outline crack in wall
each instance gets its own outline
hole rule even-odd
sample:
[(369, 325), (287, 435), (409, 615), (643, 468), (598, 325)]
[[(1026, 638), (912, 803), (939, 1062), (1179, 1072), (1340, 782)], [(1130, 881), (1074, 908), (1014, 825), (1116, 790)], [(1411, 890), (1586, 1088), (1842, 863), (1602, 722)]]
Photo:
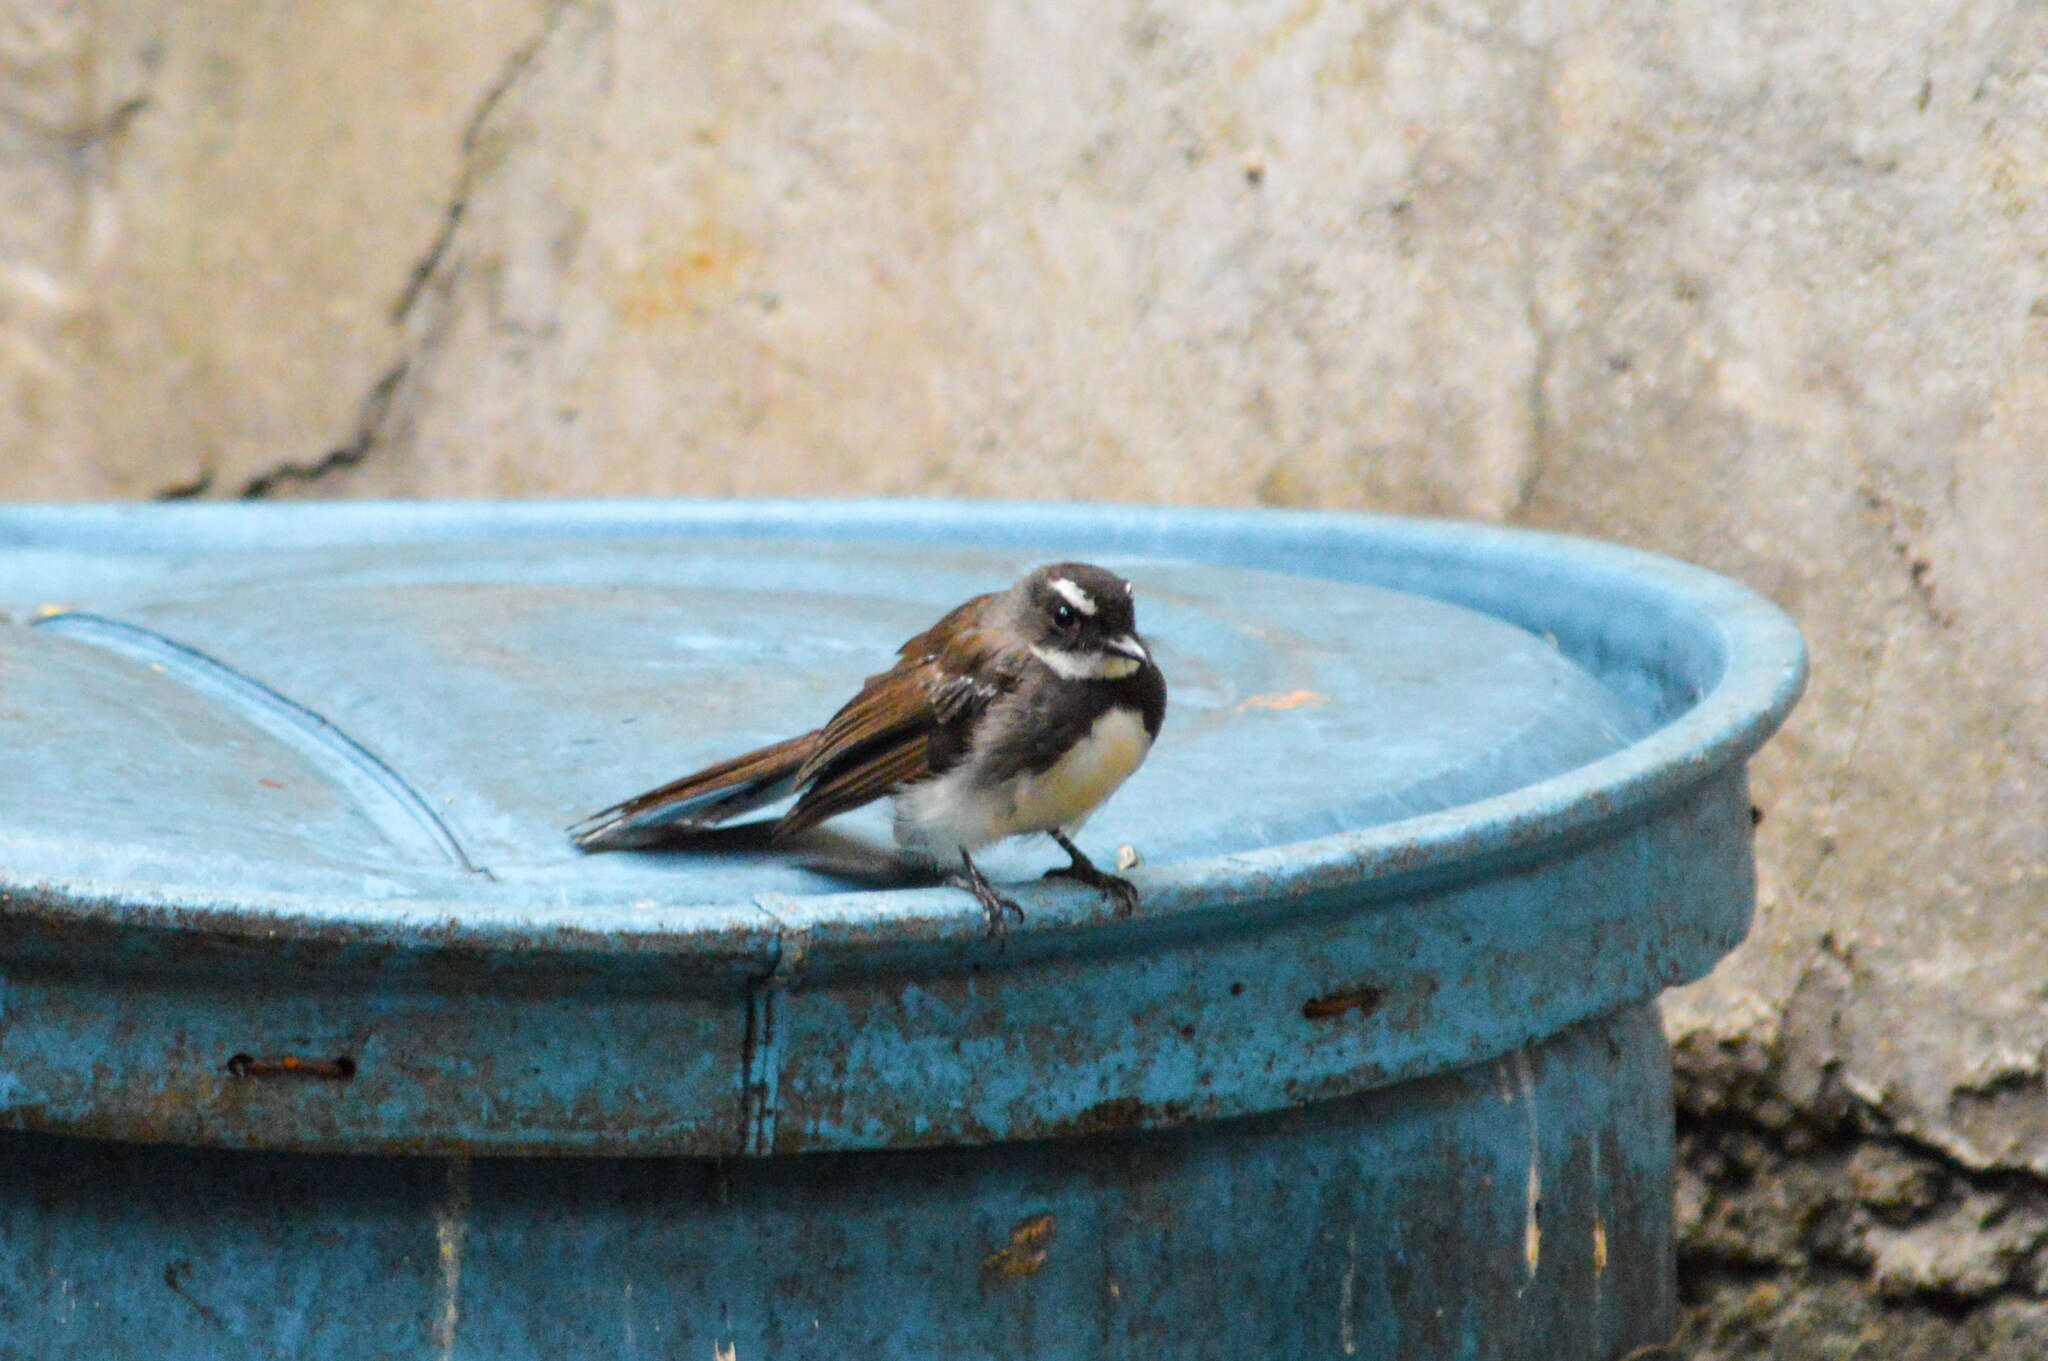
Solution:
[(141, 93), (123, 99), (101, 116), (84, 121), (52, 122), (21, 109), (0, 104), (0, 123), (68, 160), (83, 159), (97, 150), (115, 145), (123, 139), (137, 119), (152, 107), (153, 101), (149, 94)]
[(1955, 623), (1954, 615), (1942, 607), (1936, 593), (1932, 558), (1916, 544), (1910, 531), (1916, 521), (1926, 519), (1918, 508), (1902, 506), (1899, 500), (1866, 483), (1859, 490), (1864, 506), (1880, 520), (1887, 545), (1905, 568), (1912, 593), (1926, 616), (1939, 628), (1950, 629)]
[[(373, 452), (399, 385), (410, 368), (411, 360), (402, 358), (383, 374), (364, 399), (354, 433), (347, 441), (307, 464), (289, 460), (248, 478), (237, 493), (237, 500), (265, 500), (287, 485), (317, 482), (362, 464)], [(198, 495), (210, 487), (215, 477), (211, 469), (203, 471), (189, 495)], [(181, 499), (181, 487), (159, 494), (158, 500)]]
[(213, 487), (217, 479), (217, 470), (209, 466), (202, 468), (198, 474), (189, 480), (168, 485), (151, 494), (149, 499), (159, 504), (203, 498)]
[[(406, 324), (436, 279), (442, 277), (482, 173), (487, 130), (503, 103), (533, 69), (541, 53), (577, 0), (554, 0), (535, 33), (512, 52), (477, 103), (459, 142), (459, 167), (454, 188), (430, 243), (411, 267), (387, 315), (394, 328)], [(246, 478), (235, 495), (240, 500), (262, 500), (290, 488), (325, 482), (363, 465), (381, 449), (388, 426), (398, 406), (402, 385), (433, 345), (431, 335), (422, 341), (401, 341), (401, 352), (365, 394), (353, 431), (347, 439), (311, 461), (286, 461)], [(210, 493), (218, 475), (210, 467), (188, 482), (163, 489), (157, 500), (187, 499)]]
[(465, 128), (460, 143), (460, 167), (452, 196), (432, 242), (413, 267), (387, 314), (394, 325), (404, 322), (441, 269), (466, 214), (478, 177), (478, 167), (484, 135), (500, 105), (533, 68), (539, 54), (558, 30), (562, 16), (576, 0), (554, 0), (537, 32), (510, 55), (496, 79), (486, 90)]

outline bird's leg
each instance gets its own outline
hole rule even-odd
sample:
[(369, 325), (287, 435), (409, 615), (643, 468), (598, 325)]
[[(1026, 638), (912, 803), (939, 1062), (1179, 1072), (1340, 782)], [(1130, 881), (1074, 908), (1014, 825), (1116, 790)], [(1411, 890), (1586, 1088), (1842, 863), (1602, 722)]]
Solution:
[(1111, 901), (1114, 915), (1120, 918), (1131, 915), (1139, 901), (1139, 894), (1134, 885), (1124, 878), (1103, 872), (1090, 861), (1068, 837), (1058, 830), (1047, 833), (1071, 856), (1071, 864), (1048, 871), (1045, 877), (1069, 877), (1097, 890)]
[(1023, 910), (1014, 900), (996, 890), (974, 863), (964, 847), (960, 854), (964, 874), (948, 876), (947, 883), (971, 893), (983, 909), (987, 919), (988, 935), (999, 938), (1005, 936), (1008, 930), (1006, 914), (1021, 922), (1024, 918)]

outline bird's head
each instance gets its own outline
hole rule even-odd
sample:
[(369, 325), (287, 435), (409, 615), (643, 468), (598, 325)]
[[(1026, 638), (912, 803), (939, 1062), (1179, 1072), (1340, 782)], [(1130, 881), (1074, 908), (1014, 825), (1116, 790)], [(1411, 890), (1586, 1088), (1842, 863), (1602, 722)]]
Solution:
[(1088, 564), (1068, 562), (1039, 567), (1025, 577), (1011, 590), (1020, 625), (1032, 654), (1062, 678), (1076, 680), (1119, 680), (1152, 662), (1148, 649), (1136, 631), (1132, 584), (1105, 569)]

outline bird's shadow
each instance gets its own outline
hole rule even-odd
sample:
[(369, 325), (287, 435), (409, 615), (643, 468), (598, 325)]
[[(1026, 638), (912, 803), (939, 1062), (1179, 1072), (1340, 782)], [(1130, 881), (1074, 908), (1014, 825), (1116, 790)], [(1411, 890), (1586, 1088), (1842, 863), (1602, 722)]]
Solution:
[(773, 853), (793, 866), (859, 887), (874, 889), (933, 886), (944, 881), (935, 861), (827, 828), (814, 828), (786, 841), (774, 841), (775, 818), (705, 828), (653, 828), (622, 849), (658, 855), (720, 856), (750, 856)]

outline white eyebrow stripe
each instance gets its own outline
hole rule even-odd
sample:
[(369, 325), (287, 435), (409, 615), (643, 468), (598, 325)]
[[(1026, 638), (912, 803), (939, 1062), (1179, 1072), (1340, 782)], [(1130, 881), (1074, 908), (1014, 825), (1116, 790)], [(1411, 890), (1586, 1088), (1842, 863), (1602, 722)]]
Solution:
[(1086, 591), (1067, 578), (1052, 578), (1049, 583), (1050, 587), (1066, 599), (1068, 603), (1084, 614), (1092, 616), (1098, 612), (1096, 604)]

